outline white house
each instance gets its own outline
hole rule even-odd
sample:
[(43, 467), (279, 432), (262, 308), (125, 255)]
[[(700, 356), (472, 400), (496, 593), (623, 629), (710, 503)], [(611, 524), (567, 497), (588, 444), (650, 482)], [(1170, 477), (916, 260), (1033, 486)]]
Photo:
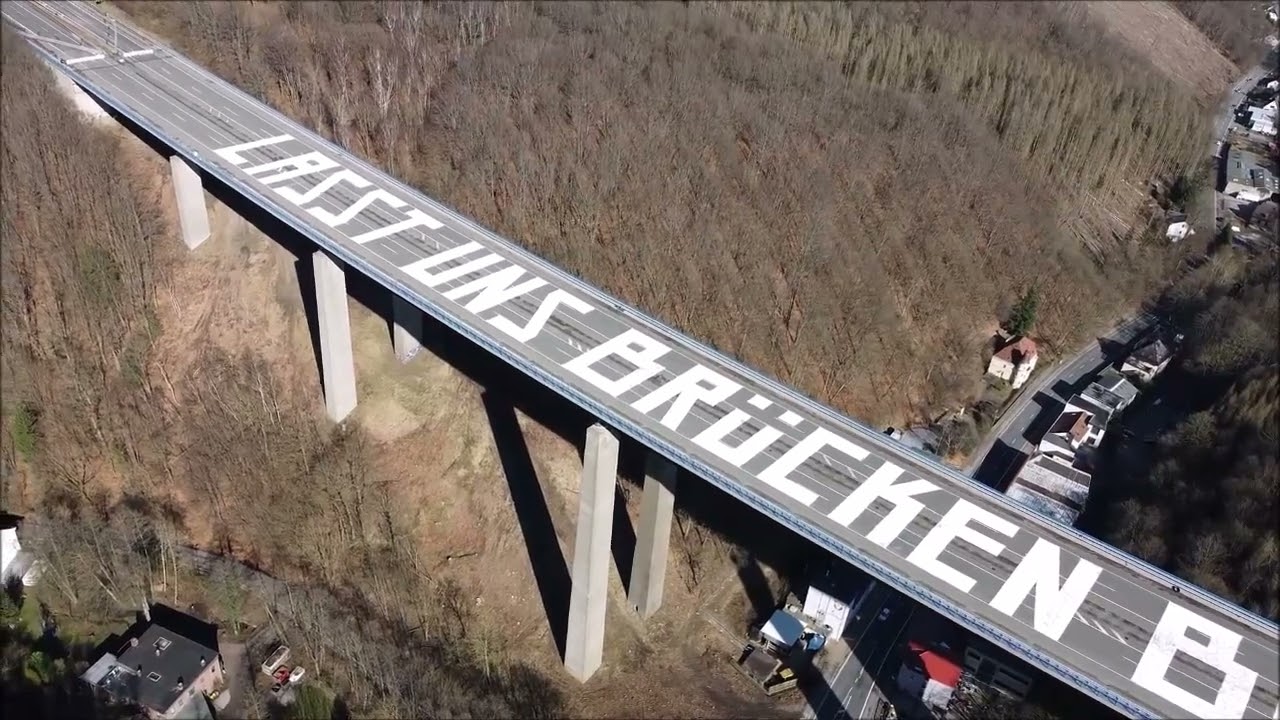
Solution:
[(1251, 131), (1268, 136), (1276, 136), (1277, 100), (1273, 99), (1263, 107), (1254, 107), (1250, 109), (1251, 119), (1250, 127)]
[(23, 585), (28, 586), (34, 585), (39, 575), (39, 571), (30, 553), (23, 550), (17, 533), (18, 521), (17, 516), (5, 515), (0, 526), (0, 582), (6, 583), (12, 578), (20, 578)]
[(1167, 366), (1173, 354), (1164, 343), (1158, 339), (1137, 350), (1124, 360), (1120, 369), (1121, 373), (1135, 377), (1144, 382), (1149, 382)]
[(1017, 338), (1007, 343), (994, 354), (989, 364), (987, 373), (1009, 382), (1014, 389), (1020, 388), (1029, 378), (1035, 367), (1037, 360), (1037, 353), (1036, 344), (1028, 338)]

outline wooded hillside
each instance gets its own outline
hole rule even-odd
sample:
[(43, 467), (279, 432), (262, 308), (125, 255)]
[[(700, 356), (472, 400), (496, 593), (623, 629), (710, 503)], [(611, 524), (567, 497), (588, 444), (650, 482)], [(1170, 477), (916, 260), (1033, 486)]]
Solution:
[(1269, 32), (1274, 33), (1276, 28), (1268, 26), (1265, 14), (1267, 3), (1256, 0), (1177, 0), (1172, 4), (1190, 20), (1229, 57), (1243, 68), (1251, 67), (1261, 60), (1267, 49), (1262, 40)]
[[(491, 227), (691, 333), (867, 421), (899, 421), (969, 400), (983, 368), (985, 341), (1008, 303), (1031, 284), (1044, 298), (1037, 332), (1050, 348), (1073, 344), (1159, 283), (1169, 267), (1165, 248), (1109, 236), (1132, 225), (1140, 187), (1153, 174), (1183, 170), (1203, 145), (1198, 105), (1154, 75), (1128, 64), (1125, 51), (1098, 43), (1076, 17), (1019, 5), (1010, 16), (982, 4), (966, 11), (915, 6), (609, 4), (427, 5), (395, 3), (354, 3), (122, 5), (211, 68)], [(1017, 42), (989, 42), (992, 23), (1019, 29)]]

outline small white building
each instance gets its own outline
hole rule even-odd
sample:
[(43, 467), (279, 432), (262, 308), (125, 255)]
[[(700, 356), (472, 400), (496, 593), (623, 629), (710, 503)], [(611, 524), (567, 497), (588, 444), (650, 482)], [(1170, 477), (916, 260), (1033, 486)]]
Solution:
[(989, 363), (987, 373), (1009, 382), (1014, 389), (1020, 388), (1028, 380), (1036, 365), (1037, 359), (1037, 351), (1036, 344), (1028, 338), (1017, 338), (1008, 342), (995, 353)]
[(1190, 235), (1194, 234), (1194, 231), (1186, 221), (1182, 220), (1177, 222), (1170, 223), (1166, 231), (1166, 236), (1170, 242), (1177, 242), (1185, 238)]
[(18, 516), (4, 515), (0, 528), (0, 582), (7, 583), (12, 578), (20, 578), (24, 586), (34, 586), (39, 574), (39, 570), (31, 554), (22, 549), (18, 535)]
[(1137, 378), (1144, 382), (1149, 382), (1168, 365), (1172, 357), (1172, 351), (1161, 341), (1157, 339), (1137, 350), (1124, 360), (1120, 368), (1121, 373)]
[(1250, 131), (1272, 137), (1276, 136), (1277, 102), (1275, 98), (1262, 107), (1254, 107), (1250, 109)]

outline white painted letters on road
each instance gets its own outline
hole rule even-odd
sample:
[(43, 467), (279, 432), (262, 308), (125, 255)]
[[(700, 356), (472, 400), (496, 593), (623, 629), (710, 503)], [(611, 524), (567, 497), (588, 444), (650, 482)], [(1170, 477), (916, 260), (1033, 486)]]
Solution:
[[(753, 417), (739, 409), (734, 409), (692, 439), (695, 443), (738, 468), (782, 436), (782, 432), (767, 424), (736, 446), (731, 446), (724, 442), (729, 435)], [(808, 491), (797, 486), (798, 490)]]
[(671, 404), (661, 421), (663, 426), (678, 432), (680, 424), (699, 400), (713, 407), (725, 400), (740, 388), (739, 384), (710, 369), (700, 365), (696, 365), (632, 404), (632, 408), (648, 414), (670, 400)]
[(766, 483), (776, 488), (805, 505), (811, 505), (817, 497), (816, 493), (800, 485), (790, 478), (791, 473), (811, 457), (827, 447), (831, 447), (856, 460), (865, 460), (869, 454), (867, 450), (823, 428), (817, 428), (760, 473), (759, 478)]
[(215, 153), (237, 167), (249, 161), (238, 153), (292, 140), (293, 136), (286, 134), (243, 143), (215, 150)]
[(470, 242), (413, 262), (400, 269), (427, 287), (433, 287), (500, 261), (500, 256), (491, 254), (449, 269), (438, 272), (431, 272), (432, 269), (484, 249), (479, 243)]
[(914, 496), (937, 490), (936, 485), (922, 478), (899, 484), (893, 483), (904, 470), (892, 463), (885, 462), (864, 481), (829, 514), (829, 518), (843, 526), (847, 527), (872, 505), (876, 499), (882, 499), (893, 504), (893, 508), (867, 536), (868, 540), (882, 547), (887, 547), (912, 521), (925, 506)]
[(1082, 558), (1078, 562), (1065, 583), (1060, 586), (1060, 549), (1057, 545), (1037, 537), (1033, 547), (1019, 563), (991, 602), (992, 607), (1012, 618), (1025, 599), (1034, 588), (1033, 623), (1036, 630), (1057, 642), (1101, 574), (1100, 567)]
[[(615, 397), (660, 373), (664, 369), (656, 360), (671, 350), (667, 346), (635, 329), (628, 330), (563, 364), (563, 367), (611, 396)], [(619, 358), (636, 367), (616, 380), (610, 379), (595, 369), (594, 364), (611, 356)]]
[(433, 217), (413, 207), (406, 213), (408, 217), (404, 220), (351, 237), (351, 241), (362, 244), (398, 233), (415, 226), (425, 226), (433, 230), (437, 230), (445, 226)]
[(594, 308), (584, 301), (561, 289), (554, 289), (541, 303), (538, 309), (525, 327), (519, 327), (506, 317), (498, 316), (487, 319), (490, 324), (518, 341), (526, 343), (532, 340), (543, 328), (557, 307), (561, 304), (582, 314), (590, 313)]
[(971, 520), (1007, 537), (1013, 537), (1017, 530), (1016, 525), (964, 499), (958, 499), (950, 509), (918, 544), (908, 556), (908, 561), (965, 593), (969, 593), (977, 581), (944, 563), (939, 558), (953, 539), (962, 539), (993, 556), (998, 556), (1004, 549), (1003, 543), (969, 526)]
[(482, 277), (444, 293), (445, 297), (451, 300), (458, 301), (470, 295), (477, 295), (465, 305), (466, 310), (476, 313), (486, 311), (526, 293), (531, 292), (545, 285), (546, 281), (535, 276), (517, 285), (512, 285), (525, 273), (524, 269), (518, 266), (511, 266)]
[[(1258, 677), (1258, 673), (1234, 661), (1242, 639), (1240, 635), (1175, 603), (1168, 604), (1132, 676), (1134, 682), (1159, 697), (1164, 698), (1200, 718), (1239, 718), (1243, 716)], [(1173, 657), (1178, 651), (1224, 673), (1223, 685), (1217, 689), (1215, 702), (1208, 701), (1166, 679)], [(1187, 636), (1188, 629), (1204, 636), (1207, 642)]]
[(324, 171), (339, 167), (337, 162), (319, 152), (312, 152), (301, 155), (267, 163), (246, 169), (245, 172), (251, 175), (278, 170), (283, 170), (275, 174), (257, 178), (261, 182), (267, 185), (293, 178)]
[(389, 206), (397, 209), (401, 209), (407, 206), (407, 202), (386, 191), (376, 187), (358, 199), (355, 203), (336, 215), (321, 207), (309, 207), (306, 211), (330, 227), (337, 227), (353, 220), (361, 212), (375, 202), (380, 201)]
[(300, 193), (292, 188), (284, 187), (274, 188), (275, 192), (298, 206), (302, 206), (317, 199), (324, 193), (344, 180), (355, 187), (362, 189), (369, 187), (371, 182), (359, 175), (347, 169), (343, 169), (330, 175), (309, 190), (304, 193)]

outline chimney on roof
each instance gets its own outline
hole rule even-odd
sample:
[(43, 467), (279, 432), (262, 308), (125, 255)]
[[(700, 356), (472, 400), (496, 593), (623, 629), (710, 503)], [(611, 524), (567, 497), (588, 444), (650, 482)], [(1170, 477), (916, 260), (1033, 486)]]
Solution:
[(129, 647), (136, 647), (139, 643), (139, 639), (136, 637), (132, 637), (129, 641)]
[(204, 667), (206, 663), (206, 659), (202, 654), (199, 659), (200, 665), (202, 667)]
[(156, 656), (160, 656), (161, 655), (161, 651), (159, 647), (157, 646), (155, 649), (155, 654)]
[(181, 677), (179, 677), (176, 686), (178, 691), (182, 691), (184, 689), (184, 685), (183, 681)]

